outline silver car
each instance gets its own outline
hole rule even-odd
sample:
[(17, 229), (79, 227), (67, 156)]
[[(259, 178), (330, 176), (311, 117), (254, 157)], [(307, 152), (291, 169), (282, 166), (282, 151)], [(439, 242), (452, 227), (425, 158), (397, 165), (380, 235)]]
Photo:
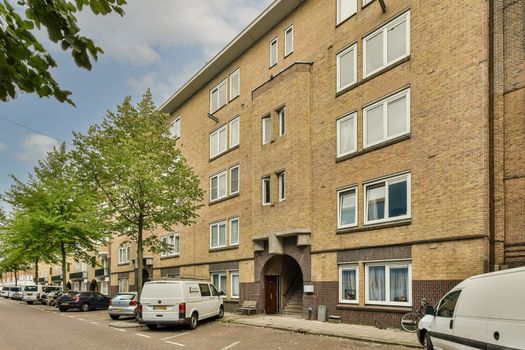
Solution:
[(127, 292), (125, 293), (120, 293), (112, 299), (110, 305), (108, 309), (108, 313), (111, 319), (118, 320), (121, 316), (136, 317), (137, 315), (138, 308), (137, 292)]

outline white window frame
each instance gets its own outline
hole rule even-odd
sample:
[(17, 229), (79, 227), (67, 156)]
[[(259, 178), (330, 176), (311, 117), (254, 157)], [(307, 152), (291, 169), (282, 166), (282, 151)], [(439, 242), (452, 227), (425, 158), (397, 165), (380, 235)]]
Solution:
[[(226, 180), (228, 180), (229, 188), (229, 193), (230, 195), (237, 194), (240, 192), (240, 167), (239, 165), (235, 165), (229, 169), (229, 178)], [(232, 191), (231, 180), (232, 182), (232, 170), (233, 170), (235, 169), (239, 170), (237, 172), (237, 189), (236, 191)]]
[[(365, 304), (370, 305), (378, 305), (401, 306), (412, 306), (412, 261), (390, 261), (388, 262), (383, 262), (365, 263)], [(408, 267), (408, 285), (407, 289), (408, 293), (408, 298), (407, 302), (398, 302), (390, 301), (390, 268), (395, 268), (398, 267)], [(369, 268), (372, 266), (385, 266), (385, 301), (375, 301), (369, 300)]]
[[(240, 67), (230, 74), (229, 79), (229, 101), (231, 101), (237, 97), (240, 96)], [(237, 93), (235, 96), (233, 93), (233, 85), (232, 80), (235, 75), (237, 75), (238, 79), (237, 80)]]
[(119, 247), (119, 264), (126, 264), (130, 262), (130, 246), (123, 246)]
[[(124, 277), (126, 278), (118, 278), (118, 281), (119, 293), (124, 293), (129, 292), (129, 277)], [(127, 288), (122, 288), (124, 285), (123, 281), (126, 281), (125, 286)]]
[[(337, 158), (342, 157), (346, 155), (351, 154), (357, 151), (357, 147), (358, 141), (357, 143), (358, 132), (357, 127), (358, 129), (358, 117), (357, 112), (354, 112), (337, 119), (336, 123), (337, 141), (336, 149), (337, 154)], [(340, 127), (342, 123), (353, 118), (354, 124), (354, 133), (351, 137), (353, 138), (353, 146), (351, 150), (342, 154), (341, 150), (341, 129)]]
[[(365, 225), (381, 223), (402, 220), (411, 218), (411, 173), (406, 173), (402, 174), (389, 177), (385, 178), (375, 181), (364, 184), (364, 223)], [(389, 205), (389, 199), (388, 188), (390, 184), (400, 183), (399, 182), (406, 181), (407, 185), (407, 214), (401, 216), (391, 217), (393, 218), (388, 217)], [(379, 183), (384, 183), (385, 187), (385, 202), (384, 206), (385, 214), (383, 219), (373, 220), (368, 220), (368, 188), (374, 185), (381, 184)]]
[[(266, 116), (261, 119), (262, 133), (262, 143), (263, 145), (270, 144), (272, 140), (272, 120), (270, 115)], [(270, 131), (269, 135), (267, 135), (266, 136), (266, 132), (265, 123), (268, 122), (270, 123)], [(265, 142), (267, 136), (269, 136), (268, 140), (269, 141)]]
[[(228, 88), (227, 83), (228, 85), (228, 79), (226, 78), (220, 82), (213, 88), (210, 91), (210, 113), (214, 113), (215, 112), (227, 104), (228, 100), (228, 96), (227, 91), (226, 94), (226, 98), (224, 102), (224, 104), (220, 105), (220, 89), (223, 88)], [(217, 102), (217, 108), (213, 110), (213, 102), (212, 104), (213, 98), (213, 94), (216, 90), (217, 94), (216, 96)]]
[[(404, 90), (394, 94), (382, 99), (377, 102), (365, 107), (363, 110), (363, 148), (370, 147), (387, 141), (406, 134), (410, 133), (411, 124), (410, 126), (411, 107), (410, 88)], [(403, 132), (389, 136), (388, 135), (388, 103), (394, 100), (398, 99), (404, 95), (406, 99), (406, 113), (405, 118), (406, 130)], [(368, 134), (367, 136), (368, 128), (368, 111), (377, 107), (381, 105), (383, 106), (383, 139), (370, 143), (368, 143)]]
[[(240, 222), (239, 217), (229, 218), (229, 223), (228, 227), (229, 231), (229, 236), (230, 246), (237, 246), (239, 245), (240, 237)], [(237, 242), (233, 242), (232, 239), (232, 231), (233, 233), (232, 226), (233, 222), (237, 221), (237, 233), (238, 237), (237, 238)]]
[[(356, 264), (340, 264), (339, 267), (339, 280), (338, 284), (339, 296), (339, 303), (344, 304), (359, 304), (359, 286), (360, 282), (359, 277), (359, 266)], [(342, 283), (343, 279), (342, 277), (343, 271), (347, 271), (351, 270), (355, 271), (356, 281), (355, 280), (356, 290), (356, 296), (355, 300), (349, 300), (343, 298), (343, 287)]]
[[(294, 28), (293, 24), (290, 24), (284, 31), (284, 43), (285, 41), (284, 48), (284, 57), (286, 57), (292, 54), (294, 49)], [(288, 42), (287, 37), (287, 33), (290, 32), (291, 30), (291, 42)]]
[[(401, 15), (390, 21), (380, 28), (366, 36), (366, 37), (362, 39), (363, 47), (363, 78), (370, 76), (383, 69), (409, 56), (410, 54), (410, 11), (408, 11)], [(406, 20), (406, 49), (405, 54), (401, 56), (390, 62), (386, 61), (388, 60), (388, 39), (387, 37), (389, 29), (397, 25)], [(375, 36), (381, 32), (383, 33), (383, 41), (382, 45), (383, 49), (383, 64), (379, 67), (373, 71), (367, 73), (366, 63), (367, 61), (367, 41)]]
[[(279, 57), (278, 51), (279, 53), (278, 44), (278, 37), (276, 37), (270, 41), (269, 46), (269, 67), (271, 68), (278, 64), (279, 59), (278, 55)], [(275, 42), (275, 62), (272, 62), (272, 46)]]
[(171, 124), (171, 132), (172, 136), (176, 139), (180, 138), (181, 134), (181, 128), (180, 130), (181, 124), (181, 118), (179, 115), (178, 117), (174, 119), (174, 120)]
[(342, 18), (341, 15), (342, 15), (340, 9), (341, 11), (341, 1), (345, 1), (343, 0), (336, 0), (337, 4), (336, 5), (337, 7), (336, 22), (338, 26), (340, 24), (357, 13), (357, 0), (352, 0), (350, 1), (354, 1), (355, 4), (354, 8), (355, 8), (353, 12), (351, 13), (346, 17)]
[[(178, 256), (180, 253), (180, 234), (178, 233), (174, 233), (161, 237), (161, 242), (165, 242), (170, 247), (168, 251), (162, 250), (160, 256), (163, 257), (167, 257)], [(171, 239), (174, 245), (170, 245), (169, 240)], [(176, 239), (177, 240), (178, 240), (177, 244), (175, 244)]]
[(286, 172), (282, 171), (284, 172), (279, 173), (278, 176), (278, 188), (279, 192), (278, 197), (279, 202), (283, 202), (286, 198)]
[[(348, 228), (353, 227), (357, 227), (358, 225), (358, 187), (356, 186), (349, 186), (351, 187), (346, 187), (341, 189), (337, 191), (337, 228), (340, 229)], [(355, 219), (354, 223), (349, 224), (345, 225), (341, 225), (341, 195), (345, 192), (351, 191), (352, 190), (356, 191), (355, 192)]]
[[(262, 187), (262, 193), (261, 191), (262, 197), (262, 204), (263, 206), (267, 206), (271, 205), (271, 177), (269, 176), (267, 176), (262, 178), (262, 183), (261, 181)], [(270, 193), (269, 195), (270, 199), (269, 202), (265, 202), (265, 197), (266, 199), (265, 192), (266, 194), (265, 187), (265, 182), (269, 182), (269, 189)]]
[[(214, 175), (210, 176), (209, 189), (210, 187), (210, 202), (213, 202), (219, 200), (228, 196), (228, 172), (225, 170)], [(213, 178), (217, 178), (217, 198), (213, 198), (212, 193), (212, 180)], [(220, 179), (221, 175), (225, 177), (225, 186), (226, 186), (223, 197), (220, 194)]]
[[(357, 43), (355, 43), (336, 54), (336, 60), (337, 78), (336, 76), (337, 84), (337, 93), (357, 83)], [(354, 61), (353, 70), (353, 75), (354, 79), (349, 83), (341, 87), (341, 78), (340, 74), (341, 72), (340, 61), (342, 56), (346, 54), (351, 51), (353, 51), (353, 63)]]
[(216, 287), (217, 291), (217, 292), (221, 292), (221, 285), (215, 286), (214, 281), (214, 276), (218, 276), (219, 285), (221, 282), (221, 277), (225, 277), (226, 281), (226, 285), (224, 286), (224, 290), (223, 290), (226, 296), (227, 290), (227, 272), (225, 271), (218, 271), (216, 272), (212, 272), (210, 278), (211, 276), (211, 284)]
[[(209, 139), (210, 141), (210, 159), (216, 157), (220, 155), (228, 150), (228, 146), (227, 123), (219, 128), (210, 133)], [(221, 151), (220, 148), (220, 136), (222, 131), (225, 131), (226, 135), (225, 144), (225, 149)], [(217, 135), (216, 148), (217, 146), (217, 153), (213, 154), (213, 143), (212, 139), (215, 134)]]
[[(217, 222), (210, 224), (210, 249), (215, 249), (227, 247), (228, 239), (227, 226), (227, 222), (225, 221), (219, 221), (221, 222)], [(212, 246), (213, 239), (212, 238), (212, 228), (213, 226), (217, 226), (217, 246)], [(223, 245), (220, 244), (220, 226), (221, 226), (224, 225), (225, 227), (225, 241)]]
[(230, 274), (230, 298), (233, 299), (239, 299), (239, 295), (233, 295), (233, 276), (237, 276), (239, 282), (238, 289), (240, 295), (240, 274), (238, 270), (236, 271), (231, 271)]
[(286, 133), (286, 108), (284, 107), (278, 111), (279, 125), (279, 136), (281, 137), (285, 135)]
[[(229, 122), (229, 140), (230, 148), (237, 146), (240, 144), (240, 118), (241, 117), (237, 116)], [(232, 130), (232, 124), (235, 124), (233, 123), (237, 123), (237, 141), (235, 144), (232, 140), (233, 133)]]

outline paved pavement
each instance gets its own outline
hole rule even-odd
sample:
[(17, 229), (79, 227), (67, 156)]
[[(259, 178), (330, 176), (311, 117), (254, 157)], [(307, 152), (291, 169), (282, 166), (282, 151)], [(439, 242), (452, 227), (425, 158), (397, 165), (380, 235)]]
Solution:
[(302, 334), (217, 321), (202, 322), (196, 330), (190, 332), (184, 328), (164, 328), (153, 331), (145, 327), (123, 328), (109, 327), (123, 322), (110, 320), (105, 311), (81, 312), (77, 311), (59, 312), (55, 309), (37, 304), (30, 306), (24, 303), (0, 298), (0, 349), (17, 350), (54, 350), (69, 349), (82, 350), (127, 349), (161, 350), (168, 349), (210, 349), (214, 350), (267, 349), (342, 349), (392, 349), (399, 350), (408, 349), (403, 347), (360, 342), (346, 339)]

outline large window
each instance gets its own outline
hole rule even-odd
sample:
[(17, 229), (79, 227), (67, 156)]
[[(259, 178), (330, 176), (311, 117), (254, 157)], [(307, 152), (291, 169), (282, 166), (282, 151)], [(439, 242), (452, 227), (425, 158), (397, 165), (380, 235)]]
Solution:
[(366, 184), (365, 187), (365, 224), (370, 224), (410, 218), (410, 208), (411, 200), (410, 196), (411, 186), (410, 180), (411, 180), (410, 174), (404, 174), (395, 177)]
[(386, 98), (369, 106), (364, 109), (364, 132), (363, 145), (365, 148), (392, 139), (410, 132), (410, 88), (400, 92)]
[(293, 25), (290, 25), (289, 27), (285, 29), (284, 35), (285, 39), (285, 51), (284, 53), (285, 57), (293, 53), (294, 38), (294, 34)]
[(268, 176), (269, 177), (264, 177), (262, 180), (262, 205), (270, 205), (271, 203), (271, 190), (270, 177)]
[(223, 292), (226, 296), (227, 288), (227, 277), (226, 272), (215, 272), (217, 273), (212, 273), (212, 284), (218, 289), (216, 290)]
[(262, 145), (267, 144), (271, 142), (272, 134), (272, 130), (271, 117), (269, 116), (265, 116), (267, 117), (262, 118)]
[(239, 218), (233, 218), (229, 220), (230, 236), (230, 245), (234, 246), (239, 244), (239, 235), (240, 237), (239, 230)]
[(182, 118), (178, 117), (172, 122), (170, 129), (172, 135), (175, 139), (180, 137), (181, 134), (180, 129), (181, 119)]
[(340, 190), (337, 192), (338, 202), (337, 208), (338, 212), (337, 216), (338, 218), (338, 228), (345, 228), (357, 226), (357, 187), (353, 187)]
[(217, 248), (226, 247), (227, 244), (226, 239), (226, 223), (224, 220), (223, 222), (215, 223), (210, 225), (210, 248)]
[(282, 172), (278, 174), (278, 178), (279, 196), (279, 202), (281, 202), (285, 200), (286, 196), (286, 173), (284, 172)]
[(337, 157), (341, 157), (357, 151), (357, 113), (352, 113), (337, 120)]
[(167, 236), (161, 237), (161, 242), (167, 246), (167, 248), (163, 249), (161, 252), (161, 257), (166, 257), (179, 255), (180, 251), (180, 235), (178, 234), (172, 234)]
[(240, 169), (238, 165), (231, 168), (230, 169), (230, 195), (234, 194), (239, 193), (239, 173)]
[(340, 91), (356, 83), (357, 81), (357, 44), (354, 44), (341, 52), (337, 54), (336, 58), (337, 62), (337, 91)]
[(411, 295), (412, 288), (411, 271), (411, 264), (407, 262), (390, 262), (386, 263), (374, 263), (366, 264), (365, 277), (365, 300), (367, 304), (388, 305), (409, 306), (412, 304)]
[(390, 22), (386, 25), (380, 28), (363, 39), (364, 54), (363, 61), (363, 76), (366, 77), (406, 57), (410, 54), (410, 11), (406, 13)]
[(359, 284), (358, 269), (357, 265), (339, 265), (339, 303), (358, 303), (359, 291)]
[(233, 147), (239, 145), (240, 133), (240, 119), (241, 118), (237, 117), (236, 118), (229, 122), (230, 130), (230, 147)]
[(227, 125), (225, 125), (220, 128), (214, 131), (210, 135), (210, 159), (226, 151), (227, 149)]
[(229, 78), (230, 84), (230, 101), (232, 100), (240, 94), (240, 69), (238, 69), (232, 73)]
[(269, 49), (270, 51), (270, 68), (277, 64), (278, 62), (278, 38), (274, 38), (270, 43)]
[(227, 196), (227, 173), (228, 172), (224, 171), (211, 177), (210, 178), (210, 201), (214, 201), (223, 198)]
[(278, 111), (279, 121), (279, 136), (281, 137), (285, 135), (286, 131), (286, 110), (287, 109), (283, 108)]
[(123, 247), (119, 247), (119, 264), (125, 264), (130, 262), (130, 246), (127, 246)]
[(336, 0), (337, 2), (337, 24), (339, 24), (347, 19), (357, 12), (357, 0)]
[(231, 272), (231, 276), (230, 274), (231, 280), (231, 298), (239, 298), (240, 292), (239, 293), (240, 287), (240, 276), (238, 271), (234, 272)]
[(215, 87), (210, 91), (210, 113), (213, 113), (225, 105), (226, 105), (227, 101), (227, 96), (228, 92), (227, 91), (227, 79), (225, 79), (222, 81)]

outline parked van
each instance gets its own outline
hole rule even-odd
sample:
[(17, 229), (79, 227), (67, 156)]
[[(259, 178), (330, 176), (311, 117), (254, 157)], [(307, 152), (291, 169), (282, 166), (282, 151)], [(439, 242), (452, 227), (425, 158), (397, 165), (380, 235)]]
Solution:
[(27, 302), (27, 304), (32, 304), (35, 302), (40, 302), (43, 294), (55, 290), (59, 291), (63, 288), (59, 286), (37, 285), (33, 285), (31, 286), (27, 286), (23, 287), (23, 301)]
[(475, 276), (463, 281), (440, 300), (436, 308), (428, 307), (426, 316), (421, 319), (418, 326), (418, 339), (426, 349), (504, 349), (508, 350), (517, 349), (525, 349), (525, 304), (522, 300), (525, 292), (525, 267), (521, 267)]
[(145, 283), (141, 294), (140, 301), (138, 318), (140, 324), (145, 324), (151, 329), (155, 329), (160, 325), (173, 325), (182, 324), (187, 325), (189, 329), (196, 329), (198, 321), (213, 317), (222, 318), (224, 314), (224, 310), (223, 301), (221, 297), (224, 293), (220, 292), (210, 283), (205, 281), (187, 280), (167, 280), (165, 281), (153, 281)]
[(15, 294), (16, 293), (21, 292), (22, 288), (23, 287), (17, 286), (11, 286), (10, 288), (9, 286), (8, 297), (9, 298), (13, 299)]
[(3, 297), (7, 298), (9, 294), (9, 291), (10, 287), (8, 286), (3, 286), (0, 292), (0, 296)]

